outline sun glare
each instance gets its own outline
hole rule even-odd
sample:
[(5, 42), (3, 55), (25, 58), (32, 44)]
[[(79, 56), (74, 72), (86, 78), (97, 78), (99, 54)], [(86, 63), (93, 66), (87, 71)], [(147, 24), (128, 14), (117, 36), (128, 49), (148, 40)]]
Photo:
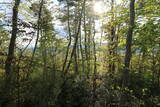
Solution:
[(103, 14), (104, 12), (104, 7), (103, 9), (104, 5), (103, 2), (99, 1), (100, 2), (96, 2), (95, 1), (94, 6), (93, 8), (95, 13), (98, 14)]

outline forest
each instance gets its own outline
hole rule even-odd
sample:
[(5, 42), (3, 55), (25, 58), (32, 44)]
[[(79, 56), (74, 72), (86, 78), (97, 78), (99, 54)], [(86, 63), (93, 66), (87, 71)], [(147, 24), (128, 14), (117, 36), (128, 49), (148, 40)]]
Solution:
[(0, 107), (160, 107), (160, 0), (0, 0)]

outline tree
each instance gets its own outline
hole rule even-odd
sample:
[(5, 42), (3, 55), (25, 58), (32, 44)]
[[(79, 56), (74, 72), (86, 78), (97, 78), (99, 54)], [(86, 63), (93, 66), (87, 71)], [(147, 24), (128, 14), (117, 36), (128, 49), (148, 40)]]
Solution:
[(132, 43), (132, 39), (134, 27), (135, 25), (134, 26), (135, 16), (135, 5), (134, 7), (135, 3), (135, 0), (131, 0), (130, 3), (130, 20), (128, 32), (126, 39), (126, 50), (125, 55), (124, 70), (124, 75), (123, 73), (124, 77), (124, 81), (123, 85), (126, 86), (127, 86), (127, 83), (128, 79), (127, 79), (129, 75), (129, 70), (131, 57), (132, 53), (131, 49)]
[(14, 51), (16, 39), (17, 31), (18, 31), (17, 24), (18, 14), (18, 10), (20, 2), (20, 0), (15, 0), (14, 6), (13, 9), (12, 24), (12, 33), (9, 46), (7, 60), (6, 58), (6, 63), (5, 67), (6, 75), (9, 75), (12, 71), (12, 67), (14, 56)]
[(42, 9), (44, 2), (44, 0), (41, 0), (39, 8), (38, 16), (37, 25), (37, 37), (34, 48), (31, 61), (31, 66), (34, 58), (34, 56), (36, 51), (39, 38), (40, 28), (41, 15), (42, 13), (41, 14), (42, 10)]
[[(131, 49), (132, 45), (132, 40), (133, 32), (135, 24), (134, 25), (135, 21), (135, 0), (131, 0), (130, 3), (130, 16), (129, 27), (126, 39), (126, 45), (125, 60), (124, 64), (123, 79), (122, 77), (123, 81), (122, 85), (124, 88), (128, 86), (129, 78), (129, 70), (131, 57), (132, 53)], [(126, 102), (127, 96), (122, 96), (124, 97), (120, 99), (122, 99), (122, 104), (126, 104)]]
[[(6, 16), (0, 15), (0, 22), (4, 22), (0, 30), (0, 106), (5, 107), (11, 106), (22, 107), (74, 107), (142, 107), (158, 107), (160, 100), (160, 29), (160, 12), (159, 0), (106, 0), (108, 1), (100, 0), (22, 0), (15, 0), (13, 8), (7, 8), (8, 3), (0, 3), (0, 12)], [(13, 17), (10, 18), (9, 9), (13, 10)], [(7, 54), (7, 48), (8, 50), (8, 57)]]

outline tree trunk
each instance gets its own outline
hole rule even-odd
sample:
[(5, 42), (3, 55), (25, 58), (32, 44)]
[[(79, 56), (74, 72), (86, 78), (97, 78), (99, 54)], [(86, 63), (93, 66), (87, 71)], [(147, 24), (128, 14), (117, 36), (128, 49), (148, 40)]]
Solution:
[[(132, 39), (133, 32), (134, 28), (135, 14), (135, 5), (134, 7), (135, 3), (135, 0), (131, 0), (130, 3), (130, 20), (128, 32), (126, 40), (126, 47), (125, 60), (124, 64), (123, 79), (122, 77), (123, 81), (122, 86), (125, 87), (129, 86), (128, 85), (129, 79), (129, 71), (131, 56), (132, 52), (131, 54)], [(124, 92), (124, 95), (121, 96), (121, 104), (125, 105), (127, 101), (127, 96)]]
[[(89, 47), (90, 43), (89, 45), (90, 40), (89, 42), (90, 36), (90, 32), (88, 31), (87, 33), (86, 20), (86, 0), (84, 0), (84, 9), (83, 13), (84, 17), (83, 15), (84, 20), (83, 21), (84, 35), (85, 36), (84, 39), (84, 44), (85, 52), (84, 50), (85, 56), (85, 62), (87, 66), (87, 73), (86, 71), (87, 75), (88, 80), (89, 79), (90, 65), (90, 60), (89, 62), (90, 57), (89, 59), (90, 54), (89, 50), (90, 52), (89, 48), (90, 50), (90, 45)], [(90, 21), (89, 22), (90, 24)]]
[(12, 66), (14, 57), (14, 53), (16, 41), (16, 37), (18, 30), (17, 26), (18, 14), (18, 10), (20, 2), (20, 0), (15, 0), (15, 3), (13, 9), (12, 24), (12, 32), (10, 41), (9, 46), (7, 58), (5, 64), (5, 70), (6, 76), (5, 80), (6, 78), (4, 91), (5, 95), (5, 99), (6, 98), (4, 102), (2, 102), (2, 105), (5, 107), (8, 103), (8, 102), (12, 101), (11, 94), (10, 96), (11, 92), (11, 85), (12, 87), (11, 80), (11, 74), (13, 70)]
[[(69, 49), (72, 41), (71, 35), (70, 22), (70, 10), (69, 5), (68, 3), (67, 6), (67, 22), (68, 26), (67, 24), (68, 28), (69, 38), (69, 42), (67, 48), (65, 59), (63, 64), (62, 71), (64, 72), (66, 65), (69, 53)], [(68, 0), (67, 0), (67, 4), (68, 2)]]
[[(84, 6), (82, 7), (81, 12), (80, 12), (79, 19), (78, 19), (78, 28), (77, 28), (77, 32), (75, 32), (75, 41), (73, 46), (73, 48), (71, 53), (71, 55), (69, 60), (69, 62), (65, 71), (65, 73), (67, 73), (70, 67), (71, 64), (72, 62), (72, 59), (76, 52), (77, 44), (78, 43), (78, 39), (79, 37), (78, 37), (80, 33), (80, 30), (81, 30), (81, 17), (82, 17), (82, 12), (84, 10)], [(85, 3), (84, 1), (83, 3)], [(85, 0), (84, 0), (85, 1)]]
[(82, 36), (80, 31), (80, 42), (79, 40), (80, 44), (80, 48), (81, 54), (81, 58), (82, 62), (81, 60), (82, 64), (82, 71), (84, 74), (85, 70), (85, 65), (84, 56), (82, 44)]
[(134, 4), (135, 6), (135, 0), (131, 0), (130, 3), (130, 20), (128, 32), (126, 40), (126, 47), (125, 60), (124, 64), (125, 66), (123, 75), (124, 75), (123, 81), (123, 85), (126, 86), (127, 86), (128, 82), (127, 84), (129, 74), (129, 70), (131, 57), (132, 52), (131, 54), (132, 39), (133, 32), (134, 28), (135, 14), (135, 9)]
[(97, 82), (96, 84), (97, 76), (97, 62), (96, 49), (95, 35), (96, 31), (95, 30), (95, 21), (94, 24), (94, 29), (93, 40), (93, 44), (94, 48), (93, 46), (94, 51), (93, 49), (94, 55), (94, 66), (93, 79), (93, 89), (92, 102), (92, 107), (96, 107), (96, 94)]
[(113, 10), (114, 12), (114, 0), (112, 0), (111, 3), (111, 9), (112, 13), (111, 22), (110, 34), (109, 41), (110, 42), (109, 46), (110, 44), (109, 49), (109, 58), (108, 71), (110, 72), (114, 72), (115, 70), (115, 63), (113, 59), (114, 59), (115, 55), (115, 46), (116, 44), (114, 42), (116, 38), (115, 34), (116, 30), (115, 32), (115, 27), (113, 23), (114, 22), (114, 18), (115, 16)]
[(37, 36), (35, 44), (33, 51), (32, 57), (31, 60), (31, 66), (35, 55), (35, 53), (36, 51), (39, 38), (40, 28), (40, 24), (42, 13), (42, 9), (44, 1), (45, 0), (41, 0), (39, 10), (37, 24)]
[(13, 9), (12, 24), (12, 33), (9, 46), (8, 55), (6, 60), (5, 69), (7, 75), (9, 75), (12, 70), (12, 65), (14, 57), (14, 51), (16, 40), (17, 31), (18, 31), (17, 25), (18, 13), (18, 9), (20, 2), (20, 0), (15, 0), (15, 3)]

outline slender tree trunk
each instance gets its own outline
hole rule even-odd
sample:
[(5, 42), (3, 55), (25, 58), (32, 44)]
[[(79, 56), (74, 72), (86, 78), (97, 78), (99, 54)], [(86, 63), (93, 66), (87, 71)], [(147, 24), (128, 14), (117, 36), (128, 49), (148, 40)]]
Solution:
[(112, 0), (111, 3), (111, 8), (112, 14), (111, 23), (110, 36), (112, 36), (108, 38), (110, 38), (109, 43), (110, 41), (109, 52), (109, 57), (110, 61), (109, 59), (108, 71), (110, 72), (114, 72), (115, 70), (115, 63), (113, 59), (114, 59), (115, 55), (115, 45), (114, 40), (116, 39), (115, 36), (115, 27), (113, 23), (114, 21), (115, 16), (113, 10), (114, 12), (114, 2), (115, 4), (114, 0)]
[[(78, 69), (79, 69), (78, 65), (79, 53), (79, 47), (78, 42), (79, 42), (77, 39), (76, 48), (74, 54), (75, 62), (74, 63), (75, 69), (75, 73), (78, 73)], [(78, 13), (75, 15), (75, 34), (78, 30), (79, 31), (79, 35), (78, 36), (80, 35), (81, 31), (81, 27), (79, 28), (77, 28), (77, 24), (79, 23), (79, 20), (77, 20), (79, 16), (80, 14), (81, 16), (80, 9), (80, 2), (78, 2), (78, 6), (76, 10), (78, 11), (74, 13)], [(76, 42), (76, 38), (75, 36), (75, 40)], [(78, 37), (77, 37), (78, 39), (80, 38)], [(80, 24), (80, 26), (81, 26), (81, 25)]]
[[(131, 56), (132, 52), (131, 54), (132, 39), (133, 32), (134, 28), (135, 14), (135, 5), (134, 7), (135, 3), (135, 0), (130, 0), (130, 20), (128, 32), (126, 40), (126, 48), (125, 59), (124, 66), (123, 77), (123, 81), (122, 85), (123, 87), (127, 87), (128, 86), (129, 78), (129, 71)], [(121, 103), (122, 105), (126, 105), (127, 99), (127, 94), (123, 93), (125, 94), (121, 96)]]
[[(158, 79), (157, 82), (158, 88), (160, 88), (160, 56), (158, 56), (158, 71), (157, 76), (158, 74), (157, 79)], [(160, 55), (160, 50), (159, 48), (157, 55)], [(159, 42), (159, 46), (160, 48), (160, 44)]]
[(64, 87), (67, 81), (67, 77), (65, 76), (68, 72), (71, 64), (72, 63), (72, 59), (76, 50), (77, 42), (78, 42), (78, 38), (81, 28), (81, 22), (82, 12), (84, 8), (83, 5), (82, 7), (78, 21), (78, 29), (76, 33), (75, 34), (75, 40), (72, 51), (70, 57), (68, 64), (66, 67), (66, 69), (64, 69), (64, 73), (62, 77), (63, 77), (64, 80), (60, 87), (61, 90), (60, 91), (57, 95), (56, 98), (56, 103), (57, 101), (57, 100), (60, 96), (64, 89)]
[(93, 106), (91, 107), (96, 107), (96, 90), (97, 86), (96, 82), (97, 76), (97, 61), (96, 52), (96, 48), (95, 35), (96, 31), (95, 30), (95, 21), (94, 23), (94, 29), (93, 40), (93, 44), (94, 48), (93, 46), (94, 51), (93, 49), (94, 55), (94, 66), (93, 79), (93, 95), (92, 98), (93, 96), (92, 101)]
[(152, 64), (151, 68), (152, 72), (152, 84), (155, 85), (155, 83), (156, 77), (155, 79), (156, 75), (156, 66), (155, 53), (154, 49), (153, 47), (152, 54)]
[(83, 13), (84, 17), (83, 15), (84, 20), (83, 20), (84, 34), (85, 38), (84, 39), (85, 53), (85, 60), (87, 61), (85, 61), (87, 65), (87, 78), (89, 78), (90, 67), (89, 58), (89, 41), (88, 43), (89, 34), (86, 33), (88, 33), (86, 27), (86, 0), (84, 0), (84, 9)]
[(82, 44), (82, 36), (80, 31), (80, 42), (79, 40), (80, 44), (80, 49), (81, 53), (82, 65), (82, 70), (84, 74), (85, 71), (85, 65), (84, 56)]
[[(79, 38), (79, 34), (81, 29), (81, 17), (82, 17), (82, 11), (84, 10), (84, 6), (82, 6), (82, 9), (79, 16), (79, 19), (78, 19), (78, 28), (76, 34), (75, 34), (75, 42), (74, 42), (73, 48), (71, 53), (71, 55), (69, 60), (69, 62), (65, 71), (65, 73), (67, 73), (70, 67), (71, 64), (72, 63), (72, 59), (76, 51), (76, 48), (77, 48), (78, 38)], [(83, 3), (85, 3), (84, 1)], [(84, 0), (85, 1), (85, 0)]]
[[(71, 43), (72, 38), (71, 35), (70, 22), (70, 11), (69, 4), (68, 4), (67, 4), (67, 21), (68, 21), (67, 25), (68, 23), (68, 28), (69, 38), (69, 42), (67, 48), (65, 59), (63, 64), (62, 71), (64, 72), (66, 65), (69, 53), (69, 50)], [(68, 3), (68, 1), (68, 0), (67, 1), (67, 3)]]
[(87, 37), (87, 54), (86, 52), (87, 56), (86, 60), (87, 64), (87, 77), (89, 80), (89, 77), (91, 69), (91, 19), (89, 19), (89, 23), (90, 27), (89, 25), (90, 29), (88, 32)]
[(157, 76), (158, 74), (157, 79), (158, 80), (157, 83), (158, 88), (160, 88), (160, 57), (158, 63), (159, 67), (158, 69), (158, 73)]
[(135, 14), (135, 5), (134, 7), (135, 3), (135, 0), (131, 0), (130, 3), (130, 20), (128, 32), (126, 40), (126, 47), (125, 60), (124, 64), (125, 66), (123, 74), (124, 76), (123, 81), (123, 85), (126, 86), (127, 86), (128, 82), (127, 84), (129, 75), (129, 70), (131, 57), (132, 52), (131, 54), (132, 39), (133, 32), (134, 28)]
[(36, 51), (39, 38), (40, 28), (41, 25), (40, 25), (42, 13), (42, 11), (44, 0), (41, 0), (40, 5), (38, 16), (37, 25), (37, 36), (35, 44), (33, 51), (32, 57), (31, 60), (31, 66), (35, 55), (35, 53)]
[[(5, 102), (2, 102), (2, 106), (6, 107), (7, 103), (12, 100), (10, 93), (11, 93), (11, 86), (14, 84), (11, 84), (11, 74), (13, 70), (12, 63), (13, 65), (14, 53), (16, 41), (16, 36), (18, 32), (17, 24), (18, 16), (18, 10), (20, 2), (20, 0), (15, 0), (14, 6), (13, 9), (12, 24), (12, 32), (10, 41), (9, 46), (7, 58), (5, 64), (5, 70), (6, 76), (5, 87), (4, 91), (6, 100), (5, 98)], [(19, 79), (19, 76), (18, 77)]]
[(7, 75), (11, 74), (9, 73), (12, 72), (12, 65), (14, 57), (14, 51), (16, 40), (17, 30), (18, 32), (17, 24), (18, 14), (18, 10), (20, 2), (20, 0), (15, 0), (15, 3), (13, 9), (12, 24), (12, 33), (9, 46), (8, 55), (6, 60), (5, 69)]
[(48, 74), (47, 69), (47, 50), (46, 43), (47, 39), (46, 36), (46, 32), (42, 30), (41, 31), (41, 37), (44, 37), (44, 40), (41, 40), (41, 48), (42, 52), (43, 64), (43, 78), (46, 79)]
[[(78, 46), (76, 46), (76, 49), (74, 54), (75, 64), (75, 73), (78, 73), (78, 57), (79, 51), (78, 50)], [(78, 41), (77, 40), (77, 42), (78, 42)]]

